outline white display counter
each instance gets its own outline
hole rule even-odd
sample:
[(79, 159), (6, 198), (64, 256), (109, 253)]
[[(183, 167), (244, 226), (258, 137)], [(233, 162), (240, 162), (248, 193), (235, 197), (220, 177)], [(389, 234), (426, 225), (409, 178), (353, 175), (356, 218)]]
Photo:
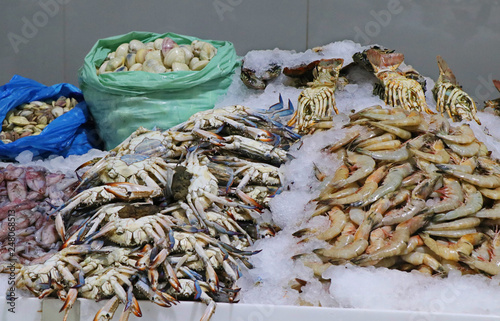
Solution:
[[(366, 321), (370, 320), (397, 321), (461, 321), (476, 320), (480, 321), (495, 320), (500, 320), (500, 316), (491, 316), (467, 314), (429, 313), (421, 312), (354, 309), (285, 306), (219, 303), (210, 321), (262, 321), (266, 320), (281, 321), (327, 320), (344, 321)], [(8, 312), (5, 297), (1, 297), (0, 317), (1, 321), (55, 321), (62, 320), (64, 314), (59, 312), (63, 302), (56, 299), (39, 300), (35, 298), (21, 298), (16, 301), (15, 314)], [(170, 308), (163, 308), (146, 301), (141, 301), (140, 305), (143, 315), (140, 319), (131, 314), (130, 320), (154, 321), (158, 320), (179, 321), (199, 321), (206, 307), (203, 303), (181, 302), (177, 305)], [(98, 302), (79, 298), (69, 314), (68, 321), (91, 321), (100, 307), (104, 305), (106, 301)], [(118, 309), (113, 320), (118, 320), (123, 309), (123, 304)]]

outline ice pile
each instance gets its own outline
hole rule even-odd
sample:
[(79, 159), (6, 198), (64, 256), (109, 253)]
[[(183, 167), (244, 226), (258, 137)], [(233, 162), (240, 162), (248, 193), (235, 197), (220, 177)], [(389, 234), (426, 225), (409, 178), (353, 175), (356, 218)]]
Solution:
[[(41, 166), (54, 173), (59, 171), (69, 177), (75, 177), (75, 170), (81, 165), (95, 158), (100, 158), (105, 156), (107, 152), (96, 149), (92, 149), (84, 155), (71, 155), (67, 157), (59, 156), (56, 155), (50, 156), (46, 159), (42, 160), (33, 160), (33, 153), (28, 150), (21, 152), (16, 158), (16, 163), (12, 163), (17, 166)], [(6, 167), (9, 163), (0, 162), (0, 167)]]

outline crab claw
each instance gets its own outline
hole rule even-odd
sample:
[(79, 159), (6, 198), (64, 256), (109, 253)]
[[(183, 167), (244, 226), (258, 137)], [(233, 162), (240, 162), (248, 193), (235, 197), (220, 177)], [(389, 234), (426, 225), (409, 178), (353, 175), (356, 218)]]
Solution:
[(155, 294), (156, 294), (154, 302), (155, 303), (160, 306), (165, 307), (169, 307), (173, 304), (172, 303), (175, 305), (177, 301), (175, 298), (167, 294), (167, 293), (156, 290), (155, 289)]
[(150, 269), (156, 269), (160, 264), (164, 262), (169, 253), (170, 252), (166, 249), (163, 249), (159, 252), (158, 252), (154, 258), (151, 255), (150, 260), (152, 260), (152, 262), (150, 264)]
[(66, 321), (69, 314), (69, 312), (75, 302), (77, 297), (78, 291), (76, 288), (71, 288), (68, 292), (64, 305), (62, 307), (59, 312), (65, 311), (65, 314), (63, 318), (63, 321)]
[(269, 112), (278, 111), (284, 108), (284, 106), (283, 99), (281, 94), (279, 94), (279, 102), (269, 107), (268, 110)]
[(138, 317), (142, 317), (142, 312), (140, 308), (139, 304), (137, 300), (133, 295), (132, 298), (132, 306), (131, 304), (132, 312)]
[(212, 144), (218, 146), (223, 146), (223, 142), (225, 141), (224, 137), (223, 137), (212, 132), (196, 128), (192, 130), (192, 133), (202, 138), (207, 140)]
[(255, 200), (239, 189), (236, 189), (236, 193), (239, 198), (244, 202), (251, 206), (255, 207), (256, 210), (259, 211), (263, 209), (263, 206), (255, 201)]
[(165, 270), (167, 274), (167, 278), (169, 283), (175, 290), (179, 292), (180, 290), (180, 283), (178, 279), (175, 271), (171, 265), (166, 261), (164, 261), (164, 270)]
[(100, 321), (111, 320), (114, 314), (120, 303), (120, 301), (117, 295), (116, 295), (110, 299), (96, 314), (93, 320), (94, 321)]
[(105, 184), (104, 190), (112, 194), (119, 199), (128, 201), (136, 199), (151, 197), (155, 197), (161, 194), (162, 191), (152, 187), (141, 185), (125, 182), (118, 182), (116, 183), (109, 183)]
[(66, 242), (65, 233), (66, 233), (65, 230), (64, 223), (61, 215), (60, 212), (57, 212), (55, 218), (55, 227), (60, 237), (63, 242)]
[(158, 286), (159, 273), (158, 270), (154, 269), (149, 269), (148, 272), (148, 279), (151, 285), (151, 288), (156, 291)]
[(216, 305), (215, 301), (211, 300), (209, 304), (208, 304), (206, 309), (200, 321), (209, 321), (211, 317), (215, 311)]

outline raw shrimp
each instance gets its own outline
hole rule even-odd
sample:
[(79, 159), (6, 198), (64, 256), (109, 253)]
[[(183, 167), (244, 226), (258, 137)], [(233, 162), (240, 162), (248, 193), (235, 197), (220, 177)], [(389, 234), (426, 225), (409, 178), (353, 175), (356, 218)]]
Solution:
[(382, 248), (371, 254), (365, 254), (351, 260), (352, 263), (361, 265), (373, 264), (387, 257), (396, 256), (404, 252), (406, 249), (411, 235), (421, 228), (426, 225), (432, 216), (432, 212), (427, 212), (414, 217), (404, 222), (397, 225), (390, 241)]
[(472, 256), (467, 255), (463, 253), (459, 253), (459, 259), (471, 267), (482, 271), (487, 273), (491, 275), (495, 275), (500, 274), (500, 238), (498, 232), (494, 234), (491, 242), (482, 244), (487, 244), (488, 250), (488, 260), (482, 257)]
[(444, 198), (440, 201), (432, 206), (432, 211), (435, 213), (439, 213), (453, 210), (459, 207), (462, 203), (464, 199), (463, 191), (461, 185), (456, 179), (445, 177), (443, 180), (444, 187), (440, 190), (444, 193)]
[(368, 156), (363, 155), (347, 151), (347, 156), (348, 154), (347, 161), (352, 164), (355, 170), (348, 178), (330, 182), (329, 185), (335, 188), (340, 188), (357, 181), (367, 176), (372, 173), (375, 167), (375, 163), (374, 159)]
[(392, 231), (392, 227), (390, 226), (384, 226), (373, 230), (370, 234), (369, 241), (370, 239), (370, 244), (365, 251), (366, 255), (374, 252), (378, 250), (384, 246), (387, 242), (390, 235)]
[(361, 142), (357, 145), (357, 147), (362, 148), (375, 144), (389, 141), (393, 140), (397, 137), (393, 134), (389, 133), (387, 133), (382, 134), (382, 135), (374, 137)]
[(438, 137), (446, 141), (447, 142), (449, 142), (457, 144), (468, 144), (472, 143), (475, 139), (476, 138), (472, 130), (469, 125), (465, 124), (460, 125), (457, 129), (453, 129), (456, 134), (447, 134), (443, 131), (439, 131), (436, 135)]
[(496, 201), (493, 206), (492, 208), (487, 209), (483, 209), (479, 211), (475, 214), (475, 217), (481, 218), (498, 219), (500, 218), (500, 201)]
[(398, 127), (414, 127), (420, 125), (423, 120), (423, 118), (420, 113), (415, 111), (411, 111), (408, 115), (407, 117), (398, 119), (386, 120), (381, 121), (380, 123), (387, 125)]
[(340, 234), (348, 221), (348, 217), (338, 206), (334, 206), (328, 213), (328, 216), (330, 223), (327, 229), (321, 232), (317, 229), (305, 228), (293, 233), (293, 236), (299, 237), (305, 234), (316, 234), (317, 239), (322, 240), (330, 240), (334, 238)]
[(456, 144), (448, 142), (445, 144), (455, 153), (460, 156), (465, 157), (471, 157), (477, 155), (480, 149), (480, 145), (476, 142), (474, 142), (467, 144)]
[(383, 165), (376, 170), (366, 178), (365, 183), (362, 187), (355, 192), (348, 196), (340, 198), (335, 198), (337, 199), (332, 198), (328, 200), (328, 204), (332, 205), (339, 204), (348, 204), (364, 200), (376, 190), (380, 181), (384, 178), (387, 173), (388, 165)]
[(477, 232), (478, 233), (473, 233), (462, 236), (456, 243), (446, 242), (437, 241), (432, 238), (426, 233), (421, 233), (420, 236), (424, 242), (426, 246), (430, 248), (434, 253), (443, 258), (449, 260), (455, 261), (459, 261), (459, 252), (469, 256), (472, 252), (475, 246), (480, 244), (487, 240), (487, 238), (485, 234)]
[(440, 164), (444, 164), (448, 163), (450, 159), (450, 155), (445, 151), (443, 143), (441, 140), (438, 140), (433, 143), (431, 148), (434, 152), (430, 153), (423, 152), (413, 147), (409, 147), (412, 145), (407, 145), (409, 149), (414, 155), (430, 162)]
[(413, 172), (413, 166), (409, 163), (405, 163), (405, 164), (397, 166), (391, 169), (384, 180), (383, 184), (376, 190), (372, 193), (368, 199), (362, 202), (354, 203), (353, 206), (364, 206), (374, 202), (380, 198), (398, 189), (402, 182), (402, 180)]
[(408, 131), (395, 126), (388, 125), (378, 122), (368, 122), (369, 124), (373, 126), (381, 129), (385, 131), (393, 134), (401, 138), (402, 139), (407, 140), (411, 138), (412, 137), (411, 132)]
[(377, 160), (395, 162), (401, 162), (406, 160), (409, 158), (409, 154), (407, 148), (403, 146), (393, 151), (392, 150), (376, 151), (371, 151), (360, 148), (356, 148), (356, 152), (369, 156)]
[[(325, 186), (321, 192), (318, 198), (318, 200), (329, 198), (329, 195), (332, 194), (335, 189), (331, 185), (332, 182), (335, 182), (341, 180), (346, 180), (349, 175), (349, 168), (344, 164), (342, 164), (336, 171), (330, 183)], [(350, 184), (346, 184), (347, 187)]]
[(434, 217), (434, 221), (440, 222), (441, 221), (447, 221), (452, 220), (474, 214), (480, 210), (483, 205), (483, 199), (482, 195), (474, 186), (470, 184), (464, 183), (462, 185), (466, 195), (466, 200), (465, 204), (445, 214), (439, 214)]
[(332, 153), (336, 151), (340, 148), (354, 141), (360, 134), (359, 127), (355, 127), (348, 129), (344, 136), (335, 143), (327, 146), (322, 150), (326, 150), (331, 153)]
[(371, 151), (380, 151), (387, 150), (392, 151), (400, 147), (401, 145), (401, 141), (399, 140), (391, 140), (389, 141), (381, 142), (368, 145), (364, 147), (364, 150)]
[(404, 222), (413, 217), (426, 208), (426, 204), (424, 200), (412, 198), (405, 206), (399, 209), (395, 209), (388, 212), (386, 214), (382, 220), (382, 225), (391, 225), (400, 223)]
[(490, 188), (490, 189), (500, 187), (500, 175), (495, 173), (488, 175), (473, 174), (469, 174), (451, 169), (451, 168), (444, 164), (436, 164), (440, 171), (454, 176), (460, 178), (465, 181), (471, 184), (475, 185), (479, 187)]
[(433, 270), (439, 273), (444, 273), (445, 271), (443, 267), (439, 261), (429, 254), (420, 252), (412, 252), (412, 253), (400, 256), (404, 261), (412, 264), (416, 266), (424, 264), (425, 265), (429, 267)]
[(335, 243), (332, 247), (325, 249), (317, 249), (312, 251), (316, 254), (325, 257), (329, 259), (350, 259), (354, 257), (358, 256), (363, 253), (368, 245), (368, 239), (362, 239), (354, 240), (354, 233), (356, 232), (356, 228), (354, 224), (348, 223), (344, 228), (341, 234), (337, 239)]
[(429, 224), (426, 228), (426, 232), (431, 230), (436, 231), (445, 231), (456, 230), (467, 229), (476, 227), (480, 225), (481, 221), (479, 218), (473, 217), (468, 217), (466, 218), (459, 219), (451, 222), (441, 223), (433, 223)]
[(464, 236), (468, 234), (472, 234), (478, 232), (476, 228), (465, 228), (467, 229), (449, 230), (427, 230), (424, 232), (432, 236), (442, 237), (449, 238), (455, 238), (457, 239)]

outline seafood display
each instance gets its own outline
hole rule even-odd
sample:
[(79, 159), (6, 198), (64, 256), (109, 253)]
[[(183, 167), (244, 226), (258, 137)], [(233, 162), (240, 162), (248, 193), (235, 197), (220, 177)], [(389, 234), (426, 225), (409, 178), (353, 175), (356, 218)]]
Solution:
[(332, 177), (321, 176), (323, 188), (315, 200), (317, 210), (309, 217), (326, 216), (331, 224), (318, 228), (304, 228), (293, 234), (303, 242), (309, 242), (315, 239), (324, 241), (324, 246), (316, 249), (311, 253), (303, 253), (293, 257), (313, 269), (318, 278), (330, 265), (350, 263), (355, 265), (393, 268), (406, 271), (415, 270), (428, 274), (444, 275), (457, 270), (464, 274), (481, 273), (494, 276), (499, 273), (497, 252), (498, 233), (495, 229), (499, 217), (498, 206), (500, 183), (499, 161), (489, 157), (490, 153), (484, 144), (478, 140), (467, 123), (453, 128), (443, 116), (425, 114), (400, 108), (384, 109), (379, 106), (374, 106), (352, 114), (346, 127), (346, 137), (324, 149), (324, 153), (336, 153), (343, 163)]
[(434, 97), (437, 103), (436, 110), (442, 114), (446, 111), (451, 119), (455, 121), (468, 120), (473, 120), (480, 124), (481, 124), (476, 115), (477, 109), (475, 102), (468, 94), (461, 89), (453, 73), (441, 56), (437, 56), (437, 60), (440, 74), (433, 90)]
[(35, 101), (23, 104), (9, 111), (2, 123), (2, 130), (0, 133), (0, 140), (6, 144), (10, 143), (20, 138), (33, 135), (39, 135), (48, 124), (58, 117), (74, 108), (78, 103), (75, 98), (69, 98), (62, 96), (56, 100), (48, 101), (47, 102)]
[[(59, 206), (69, 199), (72, 188), (78, 179), (66, 177), (63, 173), (50, 173), (43, 167), (20, 167), (9, 164), (6, 168), (0, 168), (0, 240), (2, 247), (0, 258), (2, 262), (10, 261), (28, 265), (42, 262), (55, 253), (62, 244), (61, 240), (55, 228), (55, 223), (48, 215), (52, 210), (54, 206)], [(8, 249), (15, 249), (13, 252)]]
[(339, 112), (336, 106), (334, 93), (335, 93), (340, 70), (343, 64), (343, 59), (325, 59), (318, 62), (313, 71), (313, 81), (307, 85), (310, 86), (302, 91), (298, 99), (298, 105), (297, 109), (287, 124), (289, 126), (294, 126), (294, 130), (300, 133), (307, 132), (315, 122), (322, 120), (330, 121), (334, 111), (337, 115)]
[(275, 234), (273, 226), (261, 220), (261, 214), (272, 196), (280, 192), (282, 179), (278, 166), (289, 159), (287, 148), (301, 137), (269, 116), (237, 105), (196, 113), (187, 121), (164, 132), (139, 129), (106, 156), (81, 167), (91, 166), (82, 176), (77, 193), (54, 212), (56, 228), (64, 243), (60, 251), (43, 263), (19, 267), (17, 286), (28, 289), (41, 299), (53, 293), (66, 302), (61, 310), (65, 310), (64, 321), (77, 296), (96, 300), (110, 299), (103, 309), (97, 312), (95, 320), (110, 320), (121, 302), (126, 306), (122, 317), (127, 318), (130, 313), (140, 316), (141, 312), (136, 298), (147, 299), (167, 308), (182, 299), (200, 300), (208, 305), (202, 320), (209, 320), (215, 309), (215, 301), (233, 302), (239, 289), (234, 285), (244, 267), (251, 268), (248, 257), (258, 252), (244, 250), (258, 238)]
[(404, 57), (403, 53), (396, 53), (392, 50), (382, 49), (374, 47), (354, 55), (353, 59), (370, 72), (374, 72), (375, 76), (379, 79), (380, 84), (374, 88), (374, 92), (379, 94), (386, 104), (394, 107), (398, 106), (408, 110), (424, 111), (427, 113), (433, 113), (427, 106), (424, 93), (425, 87), (425, 79), (421, 80), (422, 77), (413, 69), (403, 72), (397, 68), (403, 63)]
[(152, 42), (144, 43), (138, 40), (132, 40), (128, 43), (123, 43), (114, 51), (108, 54), (107, 58), (97, 70), (98, 75), (111, 72), (134, 71), (144, 71), (154, 73), (162, 73), (176, 71), (198, 71), (203, 69), (217, 53), (217, 49), (211, 44), (207, 42), (196, 40), (188, 45), (179, 45), (169, 37), (159, 38)]
[[(77, 180), (36, 167), (7, 167), (0, 170), (0, 240), (3, 246), (0, 268), (4, 273), (6, 261), (16, 262), (16, 287), (26, 289), (39, 298), (56, 297), (63, 300), (60, 319), (66, 321), (77, 298), (107, 302), (95, 315), (94, 320), (111, 320), (122, 304), (120, 321), (142, 316), (140, 300), (147, 300), (168, 308), (185, 300), (201, 301), (207, 306), (201, 321), (209, 321), (219, 302), (236, 303), (241, 297), (246, 288), (274, 288), (269, 303), (333, 306), (337, 303), (311, 299), (313, 293), (327, 294), (333, 281), (325, 271), (337, 267), (381, 267), (401, 271), (418, 271), (426, 275), (443, 276), (474, 274), (500, 275), (498, 256), (500, 213), (500, 164), (485, 145), (496, 139), (479, 120), (474, 100), (461, 89), (446, 62), (438, 56), (440, 75), (432, 91), (437, 104), (435, 112), (429, 89), (426, 101), (426, 79), (411, 67), (404, 65), (404, 55), (389, 49), (363, 46), (350, 42), (341, 55), (332, 55), (328, 48), (315, 48), (306, 59), (282, 59), (277, 49), (263, 68), (242, 64), (238, 89), (248, 95), (247, 88), (258, 89), (249, 95), (261, 109), (279, 94), (279, 102), (264, 111), (233, 103), (192, 115), (188, 120), (164, 131), (140, 127), (105, 156), (76, 166)], [(120, 45), (97, 69), (97, 74), (139, 70), (155, 73), (203, 69), (218, 51), (210, 44), (198, 40), (189, 45), (179, 45), (167, 36), (146, 44), (136, 40)], [(53, 118), (75, 106), (76, 101), (62, 97), (42, 108), (40, 101), (24, 105), (8, 114), (3, 124), (12, 131), (9, 141), (28, 135), (16, 127), (40, 132)], [(15, 213), (16, 252), (8, 252), (10, 213)], [(274, 282), (275, 274), (255, 269), (274, 264), (279, 273), (291, 268), (284, 283)], [(484, 102), (498, 113), (497, 99)], [(265, 254), (269, 244), (275, 255)], [(450, 120), (463, 123), (452, 127)], [(302, 165), (290, 165), (300, 158)], [(493, 82), (500, 92), (500, 82)]]

